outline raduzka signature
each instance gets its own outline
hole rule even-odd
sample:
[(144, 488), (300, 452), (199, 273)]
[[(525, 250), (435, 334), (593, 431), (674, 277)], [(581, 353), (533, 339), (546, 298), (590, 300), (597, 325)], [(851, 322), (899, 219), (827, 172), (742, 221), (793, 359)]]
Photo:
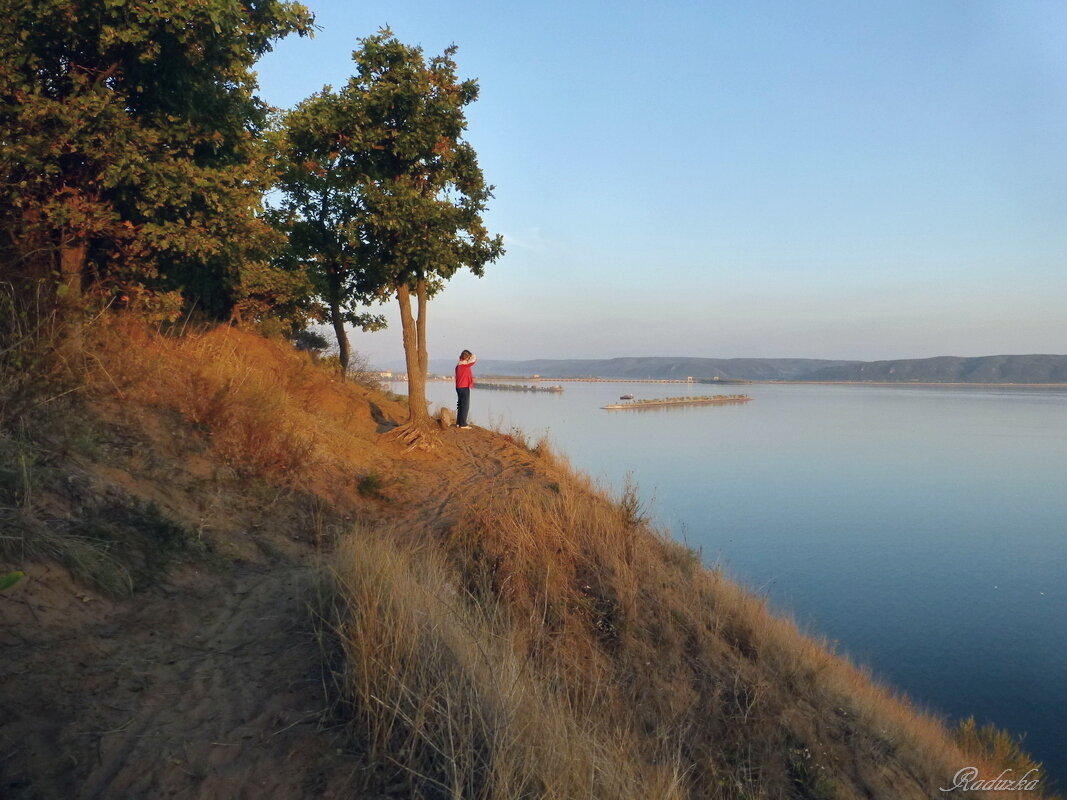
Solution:
[(940, 787), (940, 791), (947, 792), (958, 790), (965, 791), (1034, 791), (1041, 777), (1030, 777), (1039, 772), (1037, 768), (1031, 769), (1019, 778), (1009, 777), (1013, 770), (1005, 769), (996, 778), (979, 779), (979, 770), (975, 767), (964, 767), (954, 775), (952, 787)]

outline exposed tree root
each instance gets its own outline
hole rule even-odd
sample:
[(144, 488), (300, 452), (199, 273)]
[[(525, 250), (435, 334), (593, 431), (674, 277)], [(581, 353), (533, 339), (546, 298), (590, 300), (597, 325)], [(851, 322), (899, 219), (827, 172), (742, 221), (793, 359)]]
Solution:
[(431, 451), (436, 448), (440, 440), (434, 428), (432, 420), (411, 420), (397, 427), (385, 434), (388, 439), (399, 442), (405, 446), (405, 450), (412, 450)]

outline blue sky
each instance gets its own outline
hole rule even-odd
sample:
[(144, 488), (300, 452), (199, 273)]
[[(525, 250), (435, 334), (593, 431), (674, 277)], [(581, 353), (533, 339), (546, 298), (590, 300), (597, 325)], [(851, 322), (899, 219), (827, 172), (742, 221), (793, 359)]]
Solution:
[[(896, 0), (892, 2), (565, 2), (513, 3), (310, 0), (321, 30), (313, 40), (286, 40), (258, 64), (262, 97), (286, 108), (327, 84), (341, 85), (353, 71), (350, 56), (359, 39), (388, 24), (399, 38), (435, 54), (455, 42), (460, 76), (478, 78), (482, 96), (469, 110), (469, 137), (496, 192), (486, 222), (505, 237), (508, 253), (480, 279), (462, 272), (430, 306), (430, 357), (449, 359), (465, 347), (491, 358), (578, 358), (648, 355), (727, 357), (904, 358), (1067, 351), (1067, 34), (1067, 5), (1057, 0)], [(380, 362), (401, 357), (400, 331), (393, 302), (387, 332), (353, 335), (354, 347)]]

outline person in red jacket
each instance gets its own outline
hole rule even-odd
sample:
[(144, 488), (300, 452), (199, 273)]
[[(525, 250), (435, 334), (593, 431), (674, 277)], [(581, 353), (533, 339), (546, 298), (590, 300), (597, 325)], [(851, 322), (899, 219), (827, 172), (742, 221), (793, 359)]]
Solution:
[(457, 394), (457, 418), (456, 423), (458, 428), (467, 429), (471, 427), (467, 422), (470, 399), (470, 390), (474, 383), (474, 378), (471, 368), (476, 362), (476, 356), (468, 350), (464, 350), (460, 355), (459, 360), (455, 368), (455, 383)]

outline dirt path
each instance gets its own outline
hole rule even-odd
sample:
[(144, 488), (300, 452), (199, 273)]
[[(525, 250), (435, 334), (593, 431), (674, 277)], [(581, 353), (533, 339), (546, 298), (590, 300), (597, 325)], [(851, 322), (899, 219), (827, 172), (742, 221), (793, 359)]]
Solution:
[[(0, 696), (19, 695), (0, 728), (1, 797), (9, 798), (132, 798), (353, 797), (346, 787), (353, 775), (338, 751), (343, 746), (337, 735), (320, 729), (325, 703), (317, 649), (310, 632), (306, 603), (313, 588), (313, 572), (306, 566), (282, 560), (263, 565), (237, 565), (225, 576), (189, 570), (162, 589), (123, 604), (114, 604), (92, 613), (80, 594), (57, 574), (38, 581), (52, 584), (29, 600), (5, 599), (4, 620), (22, 619), (0, 630)], [(29, 624), (35, 617), (46, 625)]]

